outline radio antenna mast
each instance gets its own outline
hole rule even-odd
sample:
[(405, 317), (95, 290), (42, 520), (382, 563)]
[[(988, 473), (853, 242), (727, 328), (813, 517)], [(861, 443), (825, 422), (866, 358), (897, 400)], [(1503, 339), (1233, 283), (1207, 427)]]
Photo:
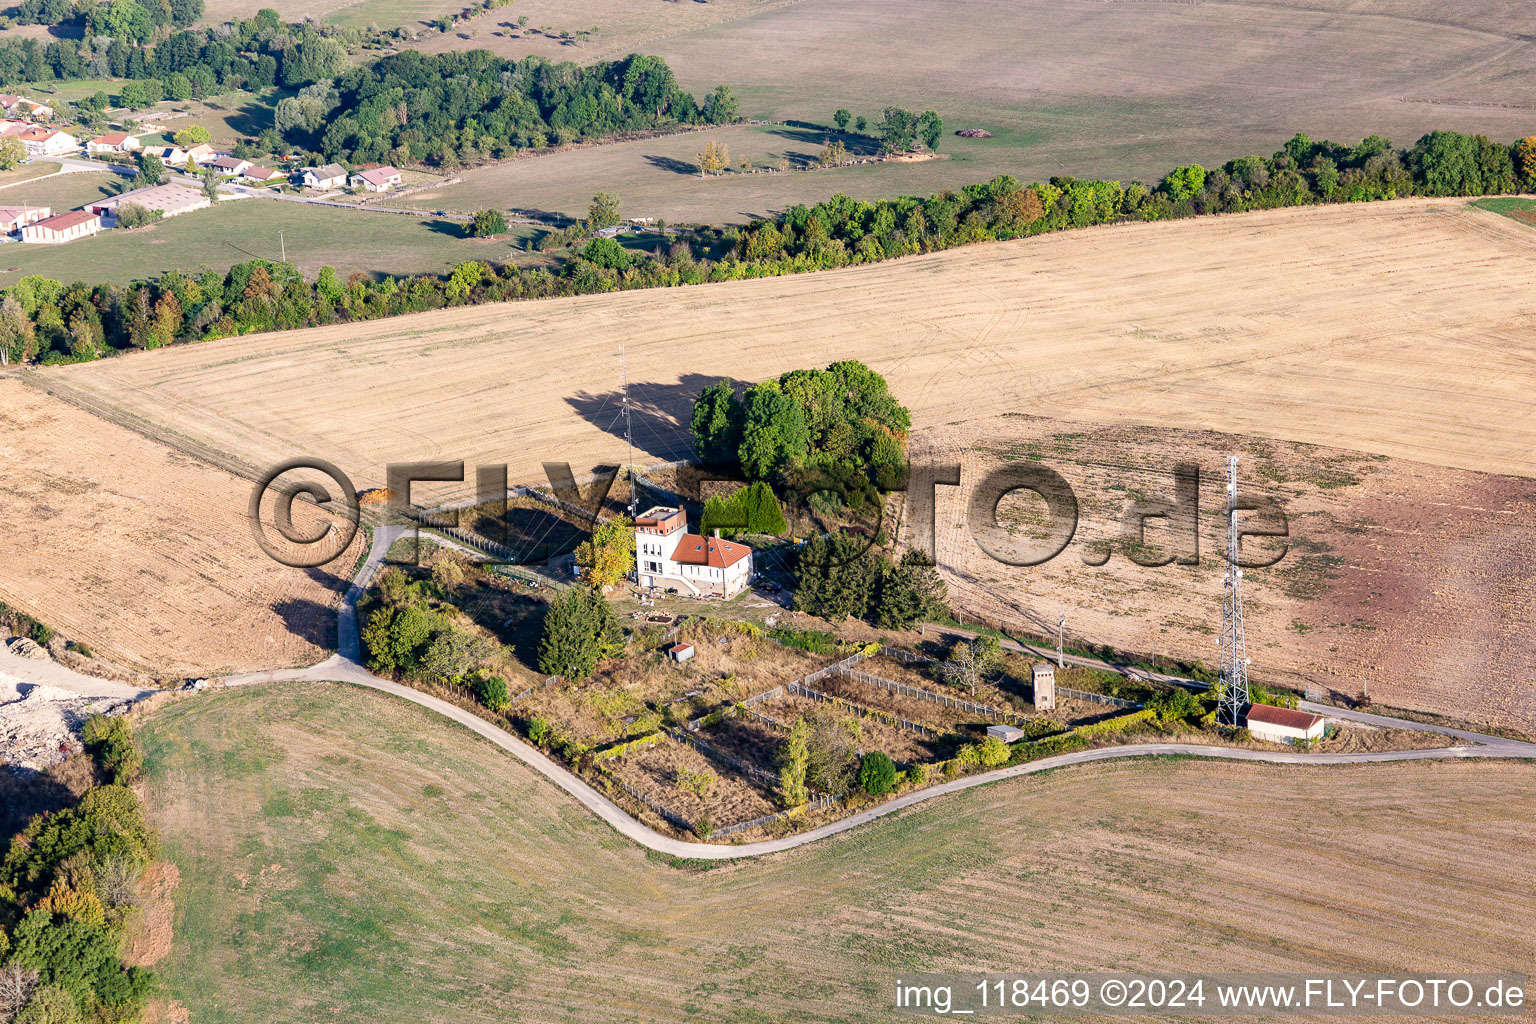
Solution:
[(629, 504), (629, 514), (631, 521), (636, 517), (638, 497), (634, 468), (631, 423), (631, 411), (628, 398), (627, 361), (625, 346), (621, 344), (620, 354), (621, 358), (621, 382), (622, 410), (625, 426), (625, 434), (628, 453), (628, 475), (631, 494)]
[(1235, 726), (1240, 724), (1250, 702), (1248, 672), (1250, 661), (1246, 655), (1241, 589), (1243, 572), (1239, 564), (1239, 536), (1237, 520), (1237, 456), (1229, 456), (1227, 460), (1227, 543), (1220, 641), (1220, 676), (1221, 688), (1217, 719), (1222, 725)]

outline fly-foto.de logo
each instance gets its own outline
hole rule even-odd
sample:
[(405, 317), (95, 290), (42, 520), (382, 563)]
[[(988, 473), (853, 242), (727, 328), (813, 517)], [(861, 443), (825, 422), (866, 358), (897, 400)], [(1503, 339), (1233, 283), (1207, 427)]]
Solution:
[[(1002, 565), (1037, 567), (1063, 556), (1072, 547), (1082, 564), (1101, 567), (1117, 554), (1142, 567), (1199, 565), (1201, 550), (1202, 494), (1200, 465), (1180, 462), (1163, 473), (1144, 466), (1122, 470), (1135, 484), (1114, 486), (1126, 499), (1117, 509), (1095, 492), (1090, 517), (1077, 490), (1060, 471), (1046, 465), (1009, 463), (980, 471), (938, 461), (911, 463), (901, 475), (872, 479), (860, 466), (840, 465), (792, 468), (772, 482), (790, 528), (785, 540), (803, 541), (820, 534), (837, 540), (822, 556), (841, 563), (856, 559), (888, 537), (888, 497), (902, 492), (906, 544), (937, 562), (936, 521), (941, 488), (960, 487), (963, 498), (959, 516), (979, 550)], [(300, 457), (275, 465), (256, 482), (248, 510), (255, 541), (275, 560), (294, 567), (316, 567), (339, 557), (359, 527), (361, 507), (351, 479), (330, 461)], [(393, 462), (386, 467), (387, 513), (431, 526), (458, 528), (472, 511), (475, 531), (508, 563), (543, 561), (539, 552), (505, 554), (512, 546), (507, 517), (509, 489), (506, 463), (475, 466), (475, 499), (456, 508), (429, 510), (412, 504), (412, 484), (465, 482), (465, 462)], [(1286, 555), (1289, 524), (1283, 505), (1274, 496), (1248, 493), (1203, 510), (1220, 516), (1223, 537), (1232, 516), (1244, 511), (1238, 540), (1264, 538), (1266, 544), (1250, 546), (1238, 560), (1244, 568), (1272, 566)], [(601, 467), (579, 486), (568, 463), (545, 462), (545, 475), (555, 503), (595, 523), (620, 473), (620, 466)], [(676, 472), (676, 495), (650, 487), (662, 501), (678, 497), (701, 508), (713, 489), (742, 485), (741, 475), (685, 465)], [(334, 514), (302, 529), (294, 523), (295, 498)], [(281, 543), (270, 535), (262, 514), (269, 492), (273, 500), (269, 517)], [(301, 471), (314, 471), (330, 479), (325, 485), (312, 478), (284, 479)], [(725, 517), (713, 525), (726, 530), (747, 529)], [(838, 513), (863, 509), (857, 523)], [(1095, 524), (1093, 537), (1082, 531), (1087, 518)], [(636, 491), (647, 487), (636, 477)]]

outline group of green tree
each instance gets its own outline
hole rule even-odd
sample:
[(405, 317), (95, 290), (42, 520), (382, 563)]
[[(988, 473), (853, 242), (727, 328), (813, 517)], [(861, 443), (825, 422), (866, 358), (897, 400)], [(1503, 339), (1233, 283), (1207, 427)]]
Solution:
[(922, 552), (908, 550), (896, 561), (885, 549), (855, 535), (832, 534), (815, 537), (797, 548), (794, 566), (795, 583), (794, 604), (797, 609), (837, 622), (850, 617), (864, 619), (884, 629), (900, 629), (947, 615), (947, 587), (931, 561)]
[[(919, 141), (931, 151), (937, 152), (944, 132), (943, 120), (934, 110), (927, 110), (919, 114), (901, 107), (891, 106), (883, 110), (881, 119), (875, 126), (884, 153), (891, 154), (907, 153), (915, 150)], [(858, 134), (864, 134), (870, 127), (867, 118), (860, 116), (856, 117), (846, 108), (839, 108), (833, 115), (834, 124), (841, 133), (851, 129)]]
[[(1536, 136), (1507, 146), (1480, 137), (1437, 130), (1404, 151), (1375, 135), (1350, 148), (1297, 135), (1272, 157), (1246, 156), (1211, 170), (1191, 164), (1173, 170), (1156, 186), (1060, 177), (1026, 186), (1009, 176), (931, 196), (862, 201), (841, 194), (814, 206), (795, 206), (777, 218), (715, 233), (723, 248), (680, 237), (663, 253), (636, 252), (608, 239), (624, 258), (572, 255), (559, 270), (466, 262), (448, 274), (376, 279), (358, 273), (342, 281), (331, 267), (307, 282), (292, 265), (254, 259), (221, 273), (186, 274), (176, 271), (126, 286), (26, 278), (7, 291), (0, 305), (0, 343), (12, 362), (34, 358), (55, 361), (93, 359), (110, 349), (151, 348), (176, 342), (377, 318), (451, 306), (765, 277), (859, 264), (989, 240), (1014, 238), (1092, 224), (1419, 195), (1484, 195), (1536, 191)], [(818, 443), (809, 419), (801, 435), (779, 389), (766, 384), (734, 416), (732, 401), (721, 399), (722, 416), (701, 456), (718, 461), (737, 460), (760, 476), (801, 451), (813, 451)], [(871, 446), (860, 456), (874, 463), (888, 460), (899, 424), (859, 425), (848, 427)], [(750, 451), (742, 459), (747, 413), (755, 420)], [(730, 423), (742, 423), (743, 435), (732, 447)], [(839, 431), (838, 448), (850, 439)]]
[[(285, 23), (271, 8), (218, 27), (187, 28), (202, 14), (203, 0), (112, 0), (88, 6), (90, 22), (82, 36), (45, 42), (31, 39), (0, 39), (0, 84), (86, 79), (121, 79), (120, 105), (138, 108), (167, 99), (184, 100), (238, 89), (257, 90), (279, 85), (293, 89), (333, 77), (348, 65), (349, 50), (363, 37), (359, 32), (305, 23)], [(82, 115), (104, 106), (105, 93), (79, 104)]]
[(385, 568), (358, 614), (364, 623), (360, 637), (370, 670), (415, 682), (469, 688), (489, 706), (506, 699), (504, 680), (497, 687), (489, 670), (500, 652), (500, 644), (482, 633), (459, 624), (451, 603), (460, 587), (476, 582), (479, 568), (450, 553), (439, 553), (434, 560), (429, 576), (414, 580), (400, 567)]
[(408, 50), (338, 74), (324, 96), (317, 96), (303, 118), (286, 115), (280, 103), (277, 128), (288, 142), (310, 149), (329, 160), (432, 163), (446, 167), (456, 167), (517, 152), (621, 133), (695, 123), (725, 123), (736, 119), (736, 103), (727, 87), (720, 86), (701, 104), (679, 84), (662, 58), (637, 55), (583, 67), (533, 55), (518, 61), (500, 58), (483, 49), (430, 55)]
[(809, 467), (850, 467), (867, 470), (873, 475), (902, 466), (911, 415), (893, 397), (884, 378), (859, 361), (849, 360), (832, 364), (824, 370), (796, 370), (752, 386), (739, 396), (728, 380), (701, 390), (691, 413), (691, 428), (696, 454), (707, 466), (738, 467), (749, 480), (780, 478), (786, 472)]
[(132, 786), (141, 770), (142, 758), (126, 718), (93, 716), (85, 724), (83, 738), (99, 783), (91, 786), (72, 807), (36, 815), (10, 842), (0, 867), (0, 1019), (21, 1024), (82, 1024), (86, 1021), (136, 1021), (154, 981), (151, 970), (123, 964), (124, 934), (136, 904), (143, 871), (158, 855), (158, 838), (144, 816)]
[(710, 496), (706, 499), (700, 520), (699, 532), (706, 536), (718, 531), (721, 536), (732, 538), (745, 534), (778, 536), (784, 534), (788, 528), (779, 500), (767, 482), (755, 481), (728, 494)]

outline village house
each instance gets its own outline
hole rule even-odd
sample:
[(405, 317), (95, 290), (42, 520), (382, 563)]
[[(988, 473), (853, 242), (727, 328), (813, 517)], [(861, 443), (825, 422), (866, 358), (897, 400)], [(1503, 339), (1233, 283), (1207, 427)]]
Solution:
[(23, 118), (34, 121), (40, 121), (50, 119), (54, 114), (54, 109), (49, 105), (32, 101), (22, 97), (0, 93), (0, 108), (9, 116)]
[(746, 545), (686, 532), (686, 513), (678, 508), (657, 505), (635, 519), (637, 579), (641, 587), (674, 590), (694, 596), (731, 598), (747, 587), (752, 573), (752, 549)]
[(347, 174), (344, 168), (338, 164), (332, 163), (318, 167), (305, 168), (298, 174), (298, 183), (309, 189), (329, 189), (343, 187), (347, 181)]
[(126, 133), (116, 132), (105, 134), (89, 140), (86, 145), (87, 152), (92, 155), (126, 153), (139, 149), (140, 144), (138, 139)]
[(237, 176), (241, 174), (253, 165), (250, 161), (226, 154), (217, 156), (205, 161), (199, 161), (200, 166), (213, 168), (219, 173), (231, 176)]
[(132, 190), (91, 203), (85, 209), (98, 216), (115, 218), (120, 207), (129, 204), (138, 205), (152, 212), (158, 211), (164, 219), (212, 206), (211, 201), (202, 191), (172, 183)]
[(75, 151), (80, 148), (77, 139), (73, 136), (62, 131), (34, 127), (17, 134), (30, 156), (51, 156)]
[(1246, 716), (1246, 726), (1253, 739), (1279, 743), (1293, 743), (1311, 741), (1321, 738), (1324, 731), (1325, 720), (1322, 716), (1302, 711), (1260, 704), (1249, 706)]
[(349, 181), (350, 187), (361, 188), (374, 192), (384, 192), (403, 183), (402, 173), (391, 165), (367, 170), (352, 175)]
[(100, 217), (86, 210), (74, 210), (35, 221), (22, 227), (22, 242), (39, 244), (61, 244), (98, 233), (101, 229)]
[(215, 158), (218, 154), (212, 145), (205, 143), (201, 143), (185, 149), (184, 153), (183, 164), (189, 161), (194, 162), (200, 166)]
[(163, 165), (171, 167), (181, 167), (185, 166), (187, 159), (186, 151), (177, 146), (171, 145), (157, 145), (144, 148), (142, 151), (145, 156), (152, 155), (160, 159)]
[(18, 233), (25, 226), (51, 216), (51, 208), (46, 206), (0, 206), (0, 232), (11, 235)]
[(286, 175), (282, 171), (253, 165), (244, 170), (240, 175), (244, 180), (255, 183), (262, 184), (276, 180), (284, 179)]

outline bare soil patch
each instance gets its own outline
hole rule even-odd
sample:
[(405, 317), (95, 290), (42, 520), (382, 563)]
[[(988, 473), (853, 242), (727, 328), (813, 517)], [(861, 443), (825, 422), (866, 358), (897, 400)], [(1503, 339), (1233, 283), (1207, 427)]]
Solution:
[[(101, 656), (147, 672), (176, 676), (312, 663), (334, 644), (335, 604), (363, 537), (327, 569), (303, 570), (280, 565), (262, 552), (253, 538), (246, 515), (252, 485), (5, 377), (0, 380), (0, 518), (8, 524), (0, 551), (0, 597), (69, 637), (86, 642)], [(309, 530), (318, 522), (314, 508), (298, 501), (294, 511), (296, 527)]]
[[(1536, 664), (1528, 624), (1536, 550), (1536, 487), (1529, 479), (1483, 474), (1335, 449), (1210, 432), (1085, 424), (1016, 416), (928, 433), (934, 457), (963, 464), (961, 489), (940, 488), (938, 554), (952, 594), (969, 610), (1039, 637), (1054, 636), (1058, 611), (1067, 613), (1068, 637), (1215, 665), (1224, 542), (1221, 506), (1226, 453), (1239, 455), (1242, 493), (1276, 499), (1285, 510), (1289, 533), (1281, 559), (1270, 568), (1248, 568), (1244, 576), (1247, 641), (1254, 679), (1356, 699), (1368, 694), (1376, 702), (1524, 731), (1536, 731)], [(963, 504), (984, 472), (1008, 463), (1050, 466), (1067, 480), (1078, 497), (1081, 520), (1073, 540), (1060, 556), (1040, 566), (1012, 568), (983, 553), (963, 520)], [(1131, 500), (1172, 500), (1172, 467), (1182, 461), (1202, 467), (1199, 565), (1138, 566), (1122, 538), (1122, 517)], [(1043, 523), (1043, 503), (1001, 505), (1000, 518), (1023, 539)], [(1142, 560), (1176, 554), (1169, 528), (1152, 519)], [(1276, 540), (1254, 539), (1244, 545), (1249, 558), (1279, 554)], [(1113, 550), (1106, 565), (1089, 565), (1107, 542)], [(1254, 514), (1246, 521), (1253, 527), (1275, 526), (1275, 519)]]

